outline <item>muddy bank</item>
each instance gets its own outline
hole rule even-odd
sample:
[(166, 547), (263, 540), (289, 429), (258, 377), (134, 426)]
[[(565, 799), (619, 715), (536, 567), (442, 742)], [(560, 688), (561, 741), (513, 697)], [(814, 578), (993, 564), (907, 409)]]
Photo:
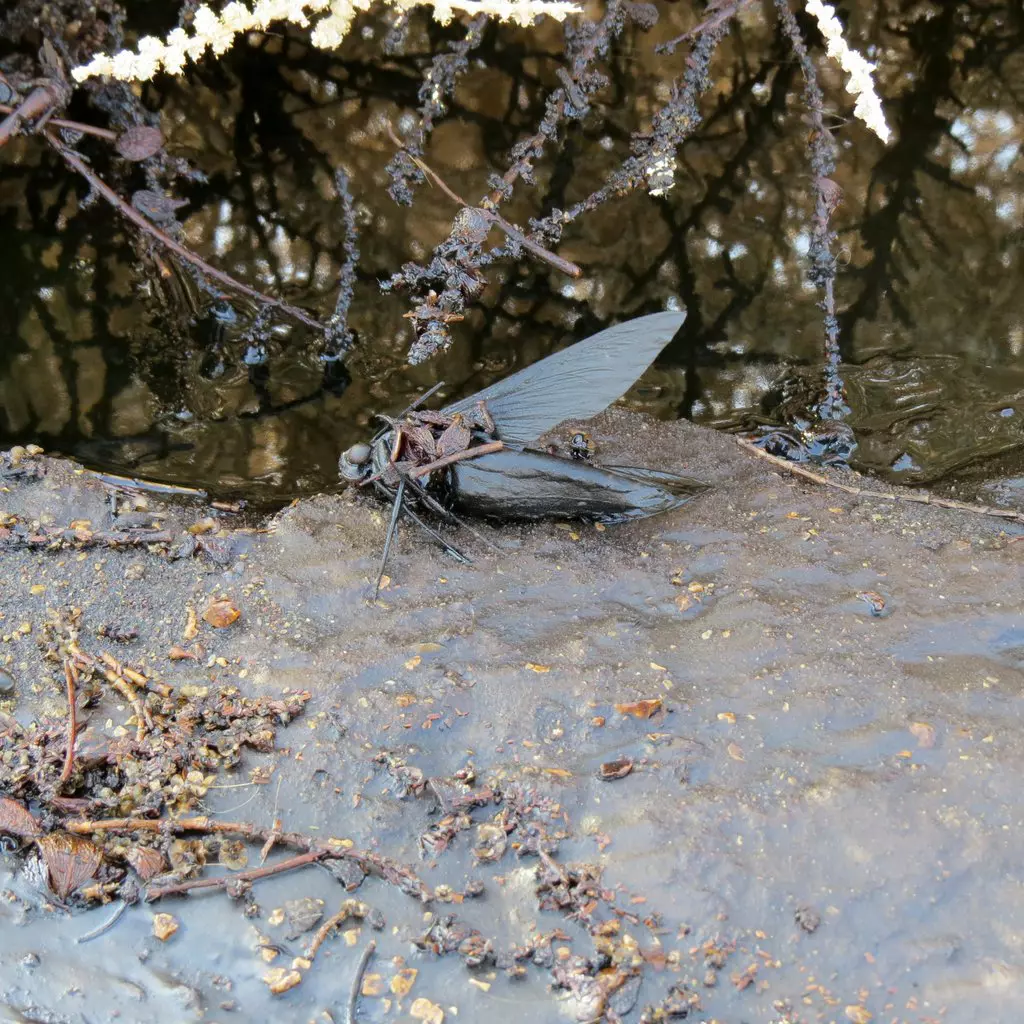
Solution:
[[(429, 908), (371, 877), (354, 894), (385, 916), (370, 974), (380, 975), (380, 993), (360, 1000), (360, 1020), (410, 1020), (416, 998), (430, 1000), (451, 1020), (552, 1021), (578, 1018), (583, 1001), (549, 989), (550, 972), (530, 967), (522, 981), (415, 948), (428, 912), (457, 913), (501, 948), (561, 927), (566, 949), (593, 954), (587, 929), (537, 905), (534, 857), (475, 860), (476, 829), (421, 858), (419, 836), (440, 818), (428, 793), (403, 799), (374, 756), (384, 749), (430, 777), (448, 778), (471, 763), (479, 785), (523, 783), (560, 806), (560, 863), (600, 866), (606, 913), (635, 944), (644, 966), (631, 1020), (679, 984), (701, 997), (695, 1020), (1015, 1020), (1024, 1005), (1019, 937), (1024, 931), (1015, 828), (1022, 815), (1024, 644), (1020, 527), (964, 513), (866, 500), (783, 477), (720, 434), (611, 411), (592, 428), (606, 461), (644, 463), (708, 481), (712, 489), (683, 509), (651, 521), (603, 530), (566, 524), (480, 528), (497, 550), (467, 539), (475, 564), (463, 567), (404, 531), (378, 606), (366, 603), (387, 520), (382, 507), (344, 493), (305, 500), (279, 514), (266, 532), (230, 533), (212, 557), (166, 558), (144, 550), (3, 551), (0, 590), (0, 661), (14, 694), (0, 696), (19, 721), (64, 710), (58, 667), (42, 658), (41, 625), (57, 609), (81, 608), (83, 645), (106, 650), (175, 686), (231, 682), (250, 695), (312, 690), (306, 714), (279, 733), (277, 753), (250, 756), (210, 787), (203, 806), (214, 817), (339, 837), (411, 865), (430, 887), (483, 881), (481, 898)], [(301, 984), (279, 998), (268, 994), (259, 934), (283, 948), (275, 964), (287, 966), (305, 942), (272, 914), (289, 899), (321, 898), (329, 915), (349, 894), (320, 866), (255, 884), (255, 917), (220, 891), (132, 907), (106, 935), (76, 945), (109, 911), (67, 916), (40, 894), (9, 856), (0, 870), (0, 992), (10, 1020), (344, 1020), (353, 971), (372, 930), (328, 940)], [(0, 509), (30, 521), (110, 527), (108, 489), (63, 463), (44, 461), (41, 480), (5, 480)], [(200, 660), (169, 661), (168, 650), (182, 644), (189, 614), (223, 594), (239, 605), (241, 620), (219, 631), (200, 621)], [(166, 506), (148, 496), (146, 513), (173, 534), (210, 513), (204, 506)], [(181, 929), (164, 943), (152, 937), (153, 913), (173, 912)], [(114, 729), (131, 711), (108, 704), (93, 714), (92, 728)], [(402, 966), (419, 971), (407, 995), (390, 986)], [(615, 707), (659, 700), (645, 719)], [(624, 777), (602, 780), (602, 765), (632, 763)], [(271, 781), (252, 785), (251, 770), (263, 766)], [(488, 823), (497, 808), (474, 811), (474, 823)]]

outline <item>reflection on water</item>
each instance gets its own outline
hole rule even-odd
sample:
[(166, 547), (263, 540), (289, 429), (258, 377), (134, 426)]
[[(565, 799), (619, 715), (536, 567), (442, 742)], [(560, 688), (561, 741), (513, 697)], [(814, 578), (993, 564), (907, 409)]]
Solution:
[[(537, 261), (497, 264), (449, 353), (412, 369), (404, 362), (411, 336), (408, 295), (381, 295), (376, 284), (411, 258), (422, 262), (448, 233), (457, 209), (435, 189), (423, 188), (410, 211), (387, 197), (388, 123), (409, 130), (426, 55), (445, 33), (417, 20), (404, 53), (383, 61), (373, 39), (384, 27), (372, 21), (337, 61), (277, 35), (238, 46), (217, 66), (203, 65), (185, 79), (146, 87), (146, 104), (160, 110), (170, 149), (207, 175), (182, 189), (183, 242), (238, 278), (327, 319), (334, 306), (345, 229), (331, 174), (340, 166), (350, 175), (362, 253), (350, 320), (358, 341), (342, 365), (311, 331), (283, 318), (259, 318), (254, 304), (216, 294), (129, 231), (101, 204), (82, 205), (85, 190), (34, 141), (19, 140), (3, 149), (0, 225), (8, 255), (0, 291), (0, 443), (36, 441), (106, 469), (270, 498), (334, 487), (337, 452), (364, 434), (373, 412), (397, 408), (441, 378), (450, 394), (470, 389), (614, 319), (679, 304), (690, 310), (686, 330), (630, 400), (655, 416), (733, 425), (798, 422), (807, 409), (793, 395), (814, 393), (822, 357), (821, 313), (805, 275), (812, 203), (799, 69), (756, 10), (721, 48), (703, 128), (681, 151), (675, 188), (660, 199), (635, 194), (583, 216), (566, 233), (557, 253), (585, 269), (575, 282)], [(1024, 291), (1020, 288), (1024, 221), (1019, 97), (1022, 25), (1009, 9), (889, 3), (854, 12), (851, 39), (876, 63), (895, 140), (885, 148), (857, 124), (835, 119), (843, 203), (834, 216), (842, 351), (858, 467), (906, 482), (932, 481), (1001, 455), (1000, 472), (1019, 474), (1024, 436)], [(461, 196), (478, 197), (514, 142), (535, 126), (558, 67), (561, 29), (547, 24), (531, 36), (503, 33), (486, 38), (426, 152), (431, 164)], [(520, 224), (590, 194), (627, 153), (629, 135), (662, 102), (685, 54), (653, 58), (651, 45), (688, 27), (686, 5), (672, 5), (652, 33), (630, 36), (608, 62), (613, 85), (543, 168), (536, 187), (519, 189), (506, 214)], [(96, 149), (87, 151), (123, 195), (140, 188)], [(828, 99), (837, 115), (848, 108), (837, 71), (822, 63)], [(773, 389), (779, 377), (805, 385)]]

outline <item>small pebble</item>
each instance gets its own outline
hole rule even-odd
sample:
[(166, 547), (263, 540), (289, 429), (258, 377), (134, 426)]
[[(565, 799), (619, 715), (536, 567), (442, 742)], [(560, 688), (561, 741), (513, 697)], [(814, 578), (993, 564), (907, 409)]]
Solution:
[(0, 669), (0, 697), (8, 697), (13, 695), (16, 689), (16, 685), (14, 677), (4, 669)]

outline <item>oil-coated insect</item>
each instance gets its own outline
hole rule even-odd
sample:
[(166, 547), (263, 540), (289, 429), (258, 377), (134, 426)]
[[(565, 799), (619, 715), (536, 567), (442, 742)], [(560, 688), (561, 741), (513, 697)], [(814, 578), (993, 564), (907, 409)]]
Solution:
[(570, 439), (569, 459), (529, 447), (562, 421), (590, 419), (624, 394), (646, 370), (684, 322), (685, 312), (669, 312), (642, 317), (607, 329), (523, 369), (439, 411), (418, 410), (415, 405), (396, 418), (381, 417), (386, 425), (370, 442), (354, 445), (341, 456), (338, 469), (345, 480), (371, 487), (392, 501), (392, 514), (377, 583), (378, 589), (399, 519), (404, 514), (458, 559), (469, 560), (422, 519), (420, 513), (427, 510), (450, 522), (461, 523), (456, 514), (502, 519), (576, 518), (613, 524), (678, 508), (703, 487), (670, 473), (636, 467), (598, 466), (589, 461), (593, 442), (582, 430)]

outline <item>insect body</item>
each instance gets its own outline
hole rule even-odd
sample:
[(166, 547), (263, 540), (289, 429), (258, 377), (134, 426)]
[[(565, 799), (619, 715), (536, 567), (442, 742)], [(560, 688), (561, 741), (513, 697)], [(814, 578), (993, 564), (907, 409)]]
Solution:
[(355, 445), (343, 454), (338, 467), (344, 479), (373, 487), (393, 501), (392, 523), (385, 545), (385, 561), (399, 517), (403, 512), (454, 554), (464, 557), (419, 519), (417, 512), (426, 509), (452, 521), (454, 512), (497, 519), (578, 518), (611, 523), (648, 516), (683, 505), (701, 486), (664, 472), (632, 467), (599, 467), (588, 461), (594, 447), (589, 435), (578, 431), (569, 443), (570, 459), (529, 447), (564, 419), (585, 420), (604, 410), (634, 384), (683, 323), (686, 314), (672, 312), (643, 317), (612, 327), (535, 363), (469, 397), (436, 412), (411, 409), (395, 420), (384, 417), (385, 427), (367, 444)]

